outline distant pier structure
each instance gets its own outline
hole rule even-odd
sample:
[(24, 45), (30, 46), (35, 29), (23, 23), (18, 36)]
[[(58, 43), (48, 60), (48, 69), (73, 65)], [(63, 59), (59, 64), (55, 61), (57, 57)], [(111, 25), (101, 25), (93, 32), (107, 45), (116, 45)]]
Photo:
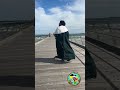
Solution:
[(48, 36), (50, 37), (54, 34), (51, 33), (49, 33)]

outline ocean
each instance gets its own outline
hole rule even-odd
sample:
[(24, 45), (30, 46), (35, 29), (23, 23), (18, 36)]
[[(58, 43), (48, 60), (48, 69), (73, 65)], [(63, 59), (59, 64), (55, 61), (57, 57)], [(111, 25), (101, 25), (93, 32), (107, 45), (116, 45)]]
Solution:
[[(70, 41), (72, 41), (84, 46), (85, 46), (85, 33), (80, 33), (78, 34), (70, 34), (69, 39), (70, 37)], [(44, 39), (45, 38), (49, 36), (47, 35), (35, 35), (35, 42), (37, 42)]]
[(49, 36), (47, 35), (35, 35), (35, 42), (37, 42), (44, 39), (45, 38)]
[(78, 34), (70, 34), (70, 35), (69, 39), (70, 37), (70, 41), (74, 42), (83, 46), (85, 46), (85, 33), (82, 33)]

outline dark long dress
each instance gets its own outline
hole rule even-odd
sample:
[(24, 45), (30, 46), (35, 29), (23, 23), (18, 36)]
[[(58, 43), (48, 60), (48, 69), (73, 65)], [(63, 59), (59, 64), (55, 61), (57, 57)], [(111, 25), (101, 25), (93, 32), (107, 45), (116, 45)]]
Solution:
[(70, 47), (69, 38), (69, 33), (67, 30), (67, 32), (59, 34), (55, 34), (56, 39), (56, 43), (57, 55), (60, 59), (66, 60), (70, 61), (68, 60), (75, 59), (75, 55), (73, 50), (71, 46)]
[(94, 61), (87, 49), (85, 47), (85, 79), (88, 80), (86, 79), (96, 78), (97, 75), (95, 62)]

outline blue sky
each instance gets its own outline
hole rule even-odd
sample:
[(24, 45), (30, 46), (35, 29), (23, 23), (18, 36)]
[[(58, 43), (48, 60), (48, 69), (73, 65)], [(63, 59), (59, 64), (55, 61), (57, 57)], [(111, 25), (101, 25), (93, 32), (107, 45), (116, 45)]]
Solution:
[(46, 10), (50, 9), (48, 8), (59, 7), (63, 7), (67, 4), (73, 4), (71, 3), (75, 0), (36, 0), (36, 6), (35, 4), (36, 8), (41, 6), (42, 7)]
[(81, 33), (85, 32), (85, 1), (83, 0), (36, 0), (35, 3), (35, 34), (44, 34), (53, 33), (57, 27), (60, 20), (65, 20), (66, 24), (67, 29), (68, 28), (70, 33)]

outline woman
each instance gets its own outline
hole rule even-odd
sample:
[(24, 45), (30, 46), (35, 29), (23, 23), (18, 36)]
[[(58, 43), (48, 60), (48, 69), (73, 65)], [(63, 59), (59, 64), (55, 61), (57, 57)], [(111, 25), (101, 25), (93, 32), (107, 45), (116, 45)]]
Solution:
[(69, 33), (67, 28), (65, 27), (66, 23), (62, 20), (61, 20), (58, 27), (55, 32), (54, 35), (56, 39), (56, 46), (57, 52), (57, 56), (55, 56), (55, 58), (59, 58), (63, 60), (64, 61), (65, 60), (70, 61), (71, 59), (75, 59), (75, 55), (73, 50), (71, 46), (70, 47), (69, 38)]

